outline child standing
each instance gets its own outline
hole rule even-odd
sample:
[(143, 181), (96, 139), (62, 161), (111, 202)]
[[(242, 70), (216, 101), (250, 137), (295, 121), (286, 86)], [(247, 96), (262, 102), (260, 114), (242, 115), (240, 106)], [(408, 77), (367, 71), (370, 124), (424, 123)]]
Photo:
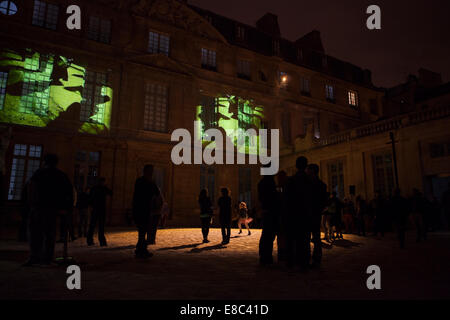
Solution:
[(242, 232), (242, 228), (241, 227), (243, 223), (248, 231), (248, 235), (251, 235), (250, 229), (248, 223), (251, 222), (251, 217), (249, 220), (248, 214), (248, 210), (247, 206), (245, 202), (241, 202), (239, 205), (239, 221), (238, 219), (239, 234), (243, 233)]

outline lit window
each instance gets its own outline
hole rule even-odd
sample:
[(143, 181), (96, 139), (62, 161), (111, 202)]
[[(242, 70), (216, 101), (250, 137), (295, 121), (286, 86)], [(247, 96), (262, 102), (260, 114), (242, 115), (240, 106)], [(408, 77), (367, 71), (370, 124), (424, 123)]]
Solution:
[(203, 48), (202, 49), (202, 67), (208, 69), (212, 70), (216, 70), (216, 53), (215, 51)]
[(14, 2), (10, 1), (4, 1), (0, 2), (0, 11), (2, 14), (9, 15), (13, 15), (17, 13), (17, 7)]
[(308, 78), (302, 77), (301, 77), (300, 81), (301, 89), (301, 93), (309, 95), (310, 93), (310, 80)]
[(154, 84), (147, 84), (146, 87), (144, 107), (144, 130), (154, 131), (161, 132), (167, 132), (168, 106), (168, 90), (167, 86)]
[(156, 32), (150, 31), (149, 34), (148, 52), (154, 54), (160, 53), (165, 55), (167, 56), (169, 55), (170, 43), (170, 37)]
[(52, 30), (56, 30), (57, 26), (58, 14), (59, 8), (57, 5), (48, 3), (44, 1), (35, 0), (34, 4), (34, 8), (32, 22), (33, 25), (44, 27)]
[(97, 72), (91, 71), (86, 71), (85, 78), (85, 82), (83, 90), (80, 114), (80, 121), (87, 122), (102, 123), (103, 125), (105, 119), (106, 103), (105, 98), (107, 95), (106, 91), (108, 84), (108, 77), (106, 73)]
[(331, 85), (327, 85), (329, 84), (325, 85), (325, 89), (326, 97), (327, 100), (334, 100), (334, 87)]
[(237, 39), (241, 40), (245, 40), (245, 28), (242, 26), (237, 26), (236, 31), (236, 35)]
[(279, 74), (279, 82), (282, 86), (286, 86), (288, 81), (288, 74), (286, 72), (280, 71)]
[(359, 102), (358, 101), (358, 95), (356, 91), (354, 91), (350, 90), (349, 92), (348, 90), (348, 101), (349, 105), (354, 106), (352, 107), (357, 107)]
[(89, 20), (88, 35), (88, 39), (93, 40), (100, 42), (106, 43), (110, 43), (111, 29), (111, 20), (103, 19), (94, 16), (90, 16)]
[(6, 72), (0, 72), (0, 110), (3, 109), (6, 92), (7, 82), (8, 77), (8, 73)]
[(51, 76), (53, 69), (53, 57), (46, 55), (33, 55), (35, 56), (25, 58), (25, 69), (22, 90), (22, 94), (20, 98), (20, 112), (30, 114), (34, 114), (43, 116), (47, 115), (49, 99)]
[(250, 62), (251, 61), (238, 59), (237, 64), (237, 73), (238, 77), (250, 80), (251, 77)]
[(31, 178), (34, 173), (40, 166), (40, 161), (42, 153), (42, 147), (40, 146), (23, 144), (15, 144), (14, 146), (12, 163), (11, 167), (11, 171), (8, 194), (8, 200), (20, 200), (22, 191), (25, 184)]

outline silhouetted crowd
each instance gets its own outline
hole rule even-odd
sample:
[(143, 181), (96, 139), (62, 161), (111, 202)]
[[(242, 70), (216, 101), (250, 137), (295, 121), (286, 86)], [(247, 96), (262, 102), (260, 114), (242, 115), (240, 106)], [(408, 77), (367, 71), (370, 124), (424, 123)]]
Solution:
[[(405, 199), (397, 188), (389, 198), (378, 192), (370, 203), (359, 196), (339, 199), (336, 192), (328, 193), (326, 184), (319, 179), (319, 165), (309, 164), (305, 157), (299, 157), (296, 161), (297, 172), (290, 177), (282, 170), (275, 176), (263, 176), (257, 186), (261, 215), (260, 225), (262, 230), (259, 246), (259, 260), (262, 267), (273, 264), (274, 243), (276, 238), (278, 262), (285, 262), (289, 268), (297, 267), (302, 271), (319, 267), (322, 259), (322, 244), (321, 233), (323, 229), (324, 240), (330, 243), (343, 238), (343, 234), (353, 233), (365, 237), (369, 232), (375, 236), (384, 236), (386, 232), (395, 231), (401, 248), (405, 247), (405, 235), (409, 220), (416, 227), (416, 241), (426, 240), (428, 232), (443, 229), (442, 212), (450, 226), (450, 190), (445, 191), (440, 202), (435, 198), (429, 200), (416, 188), (411, 197)], [(59, 217), (60, 225), (60, 243), (76, 240), (74, 217), (76, 211), (78, 220), (78, 237), (86, 237), (87, 246), (94, 246), (94, 232), (97, 227), (99, 246), (107, 246), (105, 231), (107, 197), (112, 196), (112, 191), (107, 187), (105, 178), (99, 178), (97, 184), (84, 190), (75, 190), (66, 174), (57, 168), (58, 158), (53, 154), (47, 154), (44, 158), (44, 166), (36, 171), (24, 187), (22, 193), (22, 223), (19, 230), (19, 239), (30, 242), (30, 257), (26, 265), (47, 265), (52, 262), (56, 240), (56, 225)], [(157, 229), (168, 215), (169, 208), (153, 178), (153, 165), (145, 165), (142, 176), (136, 180), (133, 197), (131, 215), (139, 233), (135, 252), (136, 258), (150, 258), (153, 254), (146, 248), (150, 244), (155, 244)], [(230, 244), (232, 220), (236, 220), (241, 235), (243, 225), (251, 236), (250, 224), (256, 216), (252, 217), (246, 203), (242, 201), (233, 206), (229, 188), (221, 188), (221, 195), (217, 202), (218, 215), (222, 236), (222, 245)], [(208, 195), (208, 190), (204, 189), (199, 193), (200, 220), (203, 243), (208, 243), (209, 228), (212, 224), (216, 207)]]

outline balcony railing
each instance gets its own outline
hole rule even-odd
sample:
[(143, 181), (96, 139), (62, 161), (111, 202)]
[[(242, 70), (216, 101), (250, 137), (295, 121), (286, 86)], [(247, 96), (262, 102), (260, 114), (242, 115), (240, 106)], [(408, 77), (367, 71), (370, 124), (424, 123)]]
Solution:
[(425, 122), (450, 116), (450, 105), (444, 105), (420, 111), (417, 111), (402, 115), (388, 119), (379, 121), (359, 127), (340, 132), (336, 134), (330, 135), (316, 140), (317, 146), (324, 146), (342, 143), (350, 141), (359, 138), (378, 134)]

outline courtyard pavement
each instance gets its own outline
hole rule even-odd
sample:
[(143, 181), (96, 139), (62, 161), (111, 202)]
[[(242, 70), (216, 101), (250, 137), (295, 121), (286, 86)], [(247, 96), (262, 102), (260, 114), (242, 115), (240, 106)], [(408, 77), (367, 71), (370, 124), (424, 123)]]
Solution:
[[(245, 232), (239, 236), (237, 229), (232, 229), (231, 243), (222, 247), (220, 229), (211, 229), (209, 244), (202, 244), (201, 231), (197, 229), (164, 229), (158, 231), (157, 244), (149, 247), (155, 256), (147, 260), (134, 259), (134, 247), (137, 235), (136, 231), (113, 229), (107, 233), (108, 247), (87, 247), (83, 238), (69, 244), (70, 255), (74, 256), (81, 269), (81, 290), (68, 290), (66, 286), (67, 273), (64, 267), (21, 267), (22, 263), (27, 260), (28, 250), (27, 244), (9, 240), (0, 241), (0, 299), (203, 299), (281, 299), (285, 300), (314, 299), (450, 299), (450, 233), (440, 232), (430, 233), (427, 241), (416, 244), (413, 232), (407, 235), (406, 249), (400, 250), (392, 232), (384, 238), (344, 235), (344, 240), (336, 241), (332, 246), (323, 242), (323, 266), (318, 270), (312, 270), (307, 273), (289, 272), (283, 264), (276, 264), (272, 267), (259, 267), (258, 262), (258, 243), (261, 231), (253, 229), (251, 237)], [(367, 290), (367, 266), (376, 264), (381, 268), (381, 290)], [(62, 245), (57, 243), (56, 254), (61, 255)]]

